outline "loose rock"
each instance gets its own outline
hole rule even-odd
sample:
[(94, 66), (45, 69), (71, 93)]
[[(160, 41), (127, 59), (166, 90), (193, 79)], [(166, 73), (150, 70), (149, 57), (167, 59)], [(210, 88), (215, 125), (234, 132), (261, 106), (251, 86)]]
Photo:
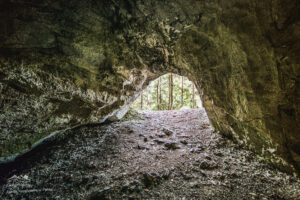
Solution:
[(169, 150), (174, 150), (182, 148), (180, 147), (178, 142), (176, 141), (172, 142), (167, 142), (163, 145)]

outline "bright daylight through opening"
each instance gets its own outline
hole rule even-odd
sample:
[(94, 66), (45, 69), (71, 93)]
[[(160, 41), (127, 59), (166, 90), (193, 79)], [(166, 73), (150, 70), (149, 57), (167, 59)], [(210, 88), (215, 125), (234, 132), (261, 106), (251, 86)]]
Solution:
[(131, 106), (132, 109), (139, 110), (169, 110), (190, 109), (188, 108), (195, 109), (202, 108), (202, 103), (198, 92), (193, 82), (186, 77), (177, 75), (172, 73), (168, 73), (158, 78), (151, 82), (147, 88), (142, 91), (140, 95)]

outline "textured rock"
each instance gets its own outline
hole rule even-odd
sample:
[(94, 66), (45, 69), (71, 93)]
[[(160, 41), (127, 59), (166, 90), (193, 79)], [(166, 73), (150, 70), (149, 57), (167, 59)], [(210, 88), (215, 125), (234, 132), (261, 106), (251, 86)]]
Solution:
[(195, 83), (200, 93), (209, 118), (216, 129), (258, 153), (278, 167), (288, 170), (300, 167), (300, 56), (300, 4), (298, 0), (241, 0), (230, 0), (226, 1), (208, 0), (195, 1), (191, 0), (144, 1), (122, 0), (98, 1), (94, 0), (80, 1), (41, 0), (19, 1), (2, 0), (0, 4), (0, 133), (0, 156), (8, 156), (30, 148), (35, 141), (55, 131), (73, 127), (78, 125), (122, 118), (129, 106), (150, 81), (167, 72), (172, 72), (187, 76)]

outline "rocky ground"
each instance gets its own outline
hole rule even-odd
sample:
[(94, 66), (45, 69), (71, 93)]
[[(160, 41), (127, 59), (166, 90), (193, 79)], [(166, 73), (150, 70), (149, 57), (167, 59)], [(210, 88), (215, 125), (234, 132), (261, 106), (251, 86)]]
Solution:
[(105, 125), (82, 127), (69, 132), (69, 138), (57, 144), (48, 147), (35, 158), (28, 161), (29, 166), (11, 176), (2, 187), (0, 199), (22, 200), (31, 199), (88, 199), (92, 200), (111, 199), (174, 199), (178, 200), (201, 199), (223, 200), (246, 199), (272, 199), (277, 200), (300, 199), (300, 179), (270, 168), (252, 153), (241, 148), (227, 139), (220, 136), (210, 125), (204, 110), (181, 110), (177, 111), (143, 112), (132, 114), (124, 120)]

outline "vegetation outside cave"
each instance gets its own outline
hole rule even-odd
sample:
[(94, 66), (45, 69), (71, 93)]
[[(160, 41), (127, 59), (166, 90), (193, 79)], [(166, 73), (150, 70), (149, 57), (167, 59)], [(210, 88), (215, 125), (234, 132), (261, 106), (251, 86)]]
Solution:
[(151, 82), (147, 88), (142, 91), (140, 95), (130, 107), (134, 110), (150, 110), (154, 111), (161, 110), (177, 110), (183, 108), (188, 108), (195, 109), (202, 108), (202, 103), (199, 95), (194, 83), (190, 81), (187, 77), (177, 75), (175, 74), (169, 73), (162, 76)]

